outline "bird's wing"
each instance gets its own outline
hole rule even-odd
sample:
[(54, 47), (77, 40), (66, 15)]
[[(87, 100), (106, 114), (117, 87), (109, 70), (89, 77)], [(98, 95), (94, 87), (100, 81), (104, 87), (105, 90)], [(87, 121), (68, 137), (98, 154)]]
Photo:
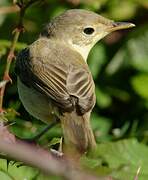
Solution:
[(66, 111), (71, 111), (75, 108), (77, 109), (78, 113), (83, 114), (89, 111), (94, 105), (94, 84), (90, 73), (87, 68), (80, 66), (72, 64), (66, 64), (59, 60), (57, 64), (53, 61), (44, 63), (43, 59), (41, 60), (37, 58), (42, 58), (40, 57), (30, 57), (29, 53), (29, 49), (26, 49), (21, 52), (17, 58), (16, 69), (17, 73), (19, 76), (22, 82), (28, 86), (28, 87), (32, 87), (39, 91), (43, 93), (48, 97), (53, 100), (54, 103), (63, 110)]
[(70, 95), (78, 98), (77, 107), (78, 105), (78, 111), (83, 114), (87, 112), (91, 109), (92, 109), (95, 103), (95, 102), (94, 83), (90, 72), (87, 67), (79, 66), (81, 67), (77, 66), (71, 65), (69, 69), (69, 72), (67, 78), (67, 89)]

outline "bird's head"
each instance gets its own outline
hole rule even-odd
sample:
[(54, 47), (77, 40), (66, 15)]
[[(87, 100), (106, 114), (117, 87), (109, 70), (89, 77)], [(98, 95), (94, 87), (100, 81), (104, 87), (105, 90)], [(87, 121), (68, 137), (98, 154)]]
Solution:
[(115, 22), (106, 18), (103, 17), (93, 12), (87, 10), (77, 9), (73, 9), (67, 11), (54, 19), (47, 25), (41, 34), (41, 36), (44, 36), (50, 38), (54, 38), (55, 40), (59, 40), (69, 45), (76, 50), (82, 55), (84, 59), (87, 59), (88, 54), (90, 50), (95, 44), (97, 42), (104, 37), (110, 33), (117, 30), (130, 28), (135, 26), (134, 24), (126, 22)]

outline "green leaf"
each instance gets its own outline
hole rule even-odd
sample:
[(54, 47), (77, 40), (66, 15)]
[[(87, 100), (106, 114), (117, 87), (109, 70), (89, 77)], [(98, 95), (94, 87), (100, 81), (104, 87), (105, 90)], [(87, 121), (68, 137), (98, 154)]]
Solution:
[(108, 95), (105, 91), (104, 93), (101, 89), (100, 90), (98, 86), (96, 86), (96, 101), (98, 106), (102, 108), (105, 108), (110, 106), (112, 101), (111, 97), (109, 95), (109, 93)]
[[(0, 27), (2, 25), (6, 17), (6, 14), (4, 13), (5, 14), (1, 13), (0, 16)], [(0, 3), (0, 7), (1, 7), (5, 6), (5, 8), (7, 4), (8, 6), (8, 0), (1, 0)]]
[(107, 87), (107, 89), (110, 95), (111, 95), (119, 99), (124, 102), (126, 102), (130, 100), (130, 94), (126, 91), (123, 89), (119, 89), (115, 87)]
[[(129, 180), (134, 180), (138, 168), (141, 167), (138, 180), (147, 180), (148, 178), (148, 173), (147, 169), (148, 165), (148, 148), (145, 144), (140, 143), (135, 139), (131, 139), (127, 140), (122, 140), (115, 142), (111, 142), (98, 145), (96, 151), (93, 152), (93, 158), (97, 160), (97, 157), (99, 162), (101, 157), (102, 159), (102, 166), (110, 169), (111, 171), (110, 175), (114, 177), (115, 178), (122, 180), (128, 179)], [(96, 171), (100, 169), (100, 167), (96, 167), (99, 165), (96, 165), (96, 166), (94, 170)]]
[(110, 16), (114, 19), (119, 20), (123, 20), (128, 19), (133, 17), (136, 12), (137, 6), (137, 4), (135, 2), (131, 1), (127, 0), (129, 1), (125, 1), (111, 0), (113, 1), (109, 1), (109, 8)]
[(88, 59), (88, 63), (94, 79), (96, 79), (100, 70), (102, 66), (106, 61), (105, 46), (104, 48), (103, 44), (96, 44), (96, 45), (90, 53)]
[(65, 11), (66, 11), (66, 8), (62, 6), (57, 6), (53, 13), (52, 12), (52, 17), (55, 17), (59, 15)]
[(89, 9), (93, 11), (94, 10), (98, 10), (108, 1), (106, 0), (98, 0), (100, 1), (96, 0), (93, 0), (93, 2), (92, 4), (92, 0), (88, 0), (86, 1), (82, 1), (82, 2), (84, 6), (84, 8)]
[(123, 46), (118, 50), (109, 63), (106, 68), (106, 73), (110, 75), (114, 74), (115, 73), (119, 70), (119, 68), (130, 66), (131, 66), (136, 69), (143, 72), (148, 72), (148, 60), (147, 62), (148, 56), (148, 30), (148, 26), (146, 25), (139, 28), (135, 29), (135, 31), (131, 32), (131, 34), (129, 38)]
[(93, 112), (91, 116), (92, 122), (91, 120), (92, 127), (94, 131), (95, 135), (97, 141), (100, 142), (105, 141), (110, 139), (110, 135), (108, 134), (111, 127), (111, 120), (105, 117), (99, 116), (98, 114), (94, 113)]
[(51, 147), (53, 145), (59, 144), (61, 142), (61, 138), (53, 138), (50, 142), (49, 144), (48, 142), (48, 146)]
[(147, 44), (148, 40), (148, 31), (145, 32), (138, 37), (134, 39), (133, 38), (129, 40), (127, 45), (128, 45), (127, 47), (129, 52), (129, 56), (130, 58), (129, 63), (135, 68), (140, 71), (147, 72), (148, 72), (148, 42)]
[[(11, 44), (11, 41), (0, 39), (0, 53), (4, 51), (4, 48), (10, 48)], [(16, 50), (20, 50), (26, 47), (28, 45), (22, 42), (17, 42), (16, 45)]]
[(7, 170), (7, 165), (6, 160), (4, 160), (0, 159), (0, 179), (7, 180), (20, 180), (29, 179), (31, 180), (38, 172), (39, 171), (35, 169), (30, 167), (24, 166), (19, 167), (19, 168), (14, 165), (9, 164), (8, 171)]
[(146, 74), (140, 74), (136, 76), (134, 76), (131, 80), (132, 85), (136, 93), (140, 95), (141, 97), (147, 99), (148, 101), (148, 73), (144, 73)]
[(47, 176), (44, 174), (43, 174), (38, 170), (34, 168), (27, 166), (23, 166), (17, 167), (17, 165), (18, 163), (13, 164), (9, 164), (8, 171), (7, 168), (6, 160), (4, 160), (0, 159), (0, 179), (3, 180), (50, 180), (48, 179), (57, 180), (61, 180), (63, 179), (57, 176)]
[(143, 7), (147, 9), (148, 7), (148, 1), (146, 0), (136, 0), (137, 2), (138, 3), (143, 6)]
[(0, 45), (0, 57), (6, 54), (7, 50), (5, 47), (1, 47)]
[(81, 164), (86, 167), (89, 168), (93, 169), (94, 168), (100, 165), (101, 165), (101, 159), (100, 161), (97, 159), (92, 159), (84, 155), (84, 156), (81, 157)]
[(105, 70), (108, 75), (111, 75), (117, 72), (119, 68), (123, 65), (125, 59), (125, 55), (126, 56), (124, 47), (123, 46), (120, 50), (119, 48), (119, 51), (117, 51), (113, 58), (112, 58), (106, 67), (106, 69)]
[(0, 179), (5, 180), (14, 180), (14, 179), (11, 175), (10, 176), (8, 172), (3, 170), (4, 169), (0, 169)]

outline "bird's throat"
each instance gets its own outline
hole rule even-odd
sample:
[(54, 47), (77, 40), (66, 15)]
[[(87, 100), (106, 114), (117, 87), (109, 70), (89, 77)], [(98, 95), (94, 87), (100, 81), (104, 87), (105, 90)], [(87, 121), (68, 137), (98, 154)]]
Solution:
[(82, 56), (85, 62), (87, 62), (87, 59), (90, 51), (96, 43), (108, 34), (108, 32), (101, 32), (103, 33), (98, 33), (93, 39), (93, 40), (90, 44), (86, 45), (85, 46), (85, 42), (84, 45), (80, 44), (75, 44), (71, 41), (68, 42), (69, 45)]
[(73, 49), (76, 51), (80, 54), (81, 54), (81, 55), (86, 63), (87, 59), (87, 58), (90, 51), (92, 47), (91, 45), (85, 46), (78, 45), (76, 44), (70, 43), (70, 45), (72, 48)]

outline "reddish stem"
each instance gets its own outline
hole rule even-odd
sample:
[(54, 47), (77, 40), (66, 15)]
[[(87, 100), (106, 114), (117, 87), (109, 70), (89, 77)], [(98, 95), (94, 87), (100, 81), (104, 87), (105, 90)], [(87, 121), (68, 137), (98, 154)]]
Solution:
[(13, 60), (15, 56), (14, 55), (15, 47), (19, 37), (21, 31), (19, 31), (21, 30), (17, 28), (15, 31), (14, 38), (13, 38), (11, 46), (7, 57), (7, 61), (3, 77), (3, 80), (7, 80), (6, 84), (2, 87), (0, 89), (0, 108), (2, 113), (3, 109), (3, 102), (4, 94), (6, 86), (7, 83), (10, 82), (12, 83), (12, 81), (9, 75), (10, 66), (12, 62), (12, 60)]
[(10, 67), (13, 59), (15, 59), (14, 51), (15, 51), (16, 44), (20, 35), (20, 33), (24, 31), (23, 24), (23, 18), (28, 7), (29, 7), (34, 3), (38, 2), (40, 0), (31, 0), (26, 3), (23, 3), (23, 0), (20, 4), (18, 3), (15, 4), (20, 8), (20, 14), (18, 23), (17, 28), (13, 31), (14, 35), (11, 45), (7, 58), (6, 66), (4, 71), (3, 80), (6, 80), (6, 84), (2, 87), (0, 89), (0, 113), (4, 112), (3, 107), (3, 102), (5, 90), (7, 83), (10, 82), (12, 83), (12, 81), (9, 75)]

